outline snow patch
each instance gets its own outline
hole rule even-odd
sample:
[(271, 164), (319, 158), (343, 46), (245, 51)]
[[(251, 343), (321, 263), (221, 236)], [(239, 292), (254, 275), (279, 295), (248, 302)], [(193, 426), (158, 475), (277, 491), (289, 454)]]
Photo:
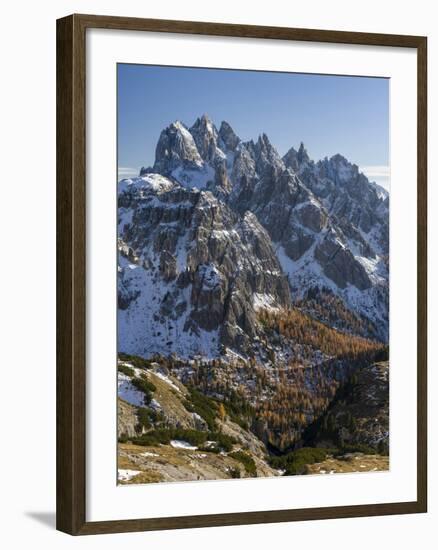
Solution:
[(253, 298), (253, 305), (255, 310), (262, 309), (274, 310), (278, 309), (274, 296), (268, 294), (254, 293)]
[(118, 396), (125, 401), (135, 406), (139, 407), (144, 406), (144, 393), (135, 388), (132, 384), (130, 377), (120, 372), (118, 374)]
[(149, 192), (162, 193), (170, 190), (176, 185), (167, 178), (159, 174), (151, 173), (140, 177), (125, 179), (121, 180), (118, 185), (118, 193), (121, 194), (127, 192), (145, 191)]
[(204, 189), (209, 181), (214, 181), (214, 170), (210, 165), (206, 165), (198, 170), (193, 170), (185, 169), (180, 166), (172, 171), (171, 176), (179, 183), (184, 187), (191, 188)]
[(199, 448), (196, 446), (194, 446), (187, 442), (182, 440), (170, 440), (170, 445), (175, 448), (179, 448), (187, 450), (196, 450)]

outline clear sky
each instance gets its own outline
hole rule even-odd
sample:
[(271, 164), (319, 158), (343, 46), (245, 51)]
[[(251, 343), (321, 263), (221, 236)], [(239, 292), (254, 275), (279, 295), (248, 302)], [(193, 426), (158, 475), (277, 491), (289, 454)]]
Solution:
[(264, 131), (282, 156), (293, 145), (296, 149), (302, 140), (314, 160), (339, 153), (360, 166), (371, 179), (388, 188), (389, 178), (389, 80), (379, 78), (332, 76), (218, 69), (207, 69), (118, 64), (118, 149), (119, 178), (137, 175), (139, 167), (153, 165), (155, 149), (161, 130), (177, 119), (190, 127), (200, 115), (207, 113), (219, 129), (222, 119), (228, 122), (242, 140), (255, 139)]

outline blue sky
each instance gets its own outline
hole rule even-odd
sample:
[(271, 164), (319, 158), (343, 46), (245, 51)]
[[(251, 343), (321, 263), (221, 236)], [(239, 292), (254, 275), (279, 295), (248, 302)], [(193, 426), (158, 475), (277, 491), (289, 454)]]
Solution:
[(264, 131), (282, 156), (293, 145), (296, 149), (303, 140), (311, 158), (316, 160), (339, 153), (360, 166), (370, 178), (388, 188), (389, 180), (389, 80), (378, 78), (312, 75), (302, 74), (189, 68), (118, 64), (118, 153), (119, 177), (127, 177), (137, 174), (139, 167), (153, 165), (156, 146), (161, 130), (177, 119), (190, 127), (199, 115), (207, 113), (219, 129), (222, 120), (228, 121), (242, 140), (256, 139)]

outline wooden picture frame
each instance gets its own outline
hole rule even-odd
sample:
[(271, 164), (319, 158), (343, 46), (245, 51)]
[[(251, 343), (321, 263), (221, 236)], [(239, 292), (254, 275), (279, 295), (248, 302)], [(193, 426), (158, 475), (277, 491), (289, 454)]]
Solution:
[[(427, 41), (425, 37), (211, 23), (160, 20), (76, 14), (57, 20), (57, 529), (74, 535), (281, 522), (427, 512), (427, 506), (427, 366), (427, 259), (426, 255), (427, 235)], [(417, 157), (418, 271), (417, 420), (417, 499), (409, 502), (283, 510), (270, 510), (255, 512), (90, 522), (86, 522), (86, 367), (85, 352), (86, 330), (86, 215), (85, 168), (86, 158), (85, 135), (86, 118), (85, 99), (85, 80), (86, 68), (85, 33), (91, 28), (180, 33), (249, 38), (383, 46), (416, 49), (418, 62), (417, 85), (418, 101), (417, 105), (418, 135)]]

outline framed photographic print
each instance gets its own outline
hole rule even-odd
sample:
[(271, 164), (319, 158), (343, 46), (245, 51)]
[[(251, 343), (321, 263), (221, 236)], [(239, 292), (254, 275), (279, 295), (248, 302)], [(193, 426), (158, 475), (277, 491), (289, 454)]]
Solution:
[(57, 528), (72, 535), (425, 512), (427, 508), (426, 386), (426, 217), (427, 213), (426, 38), (422, 37), (81, 15), (73, 15), (57, 21)]

